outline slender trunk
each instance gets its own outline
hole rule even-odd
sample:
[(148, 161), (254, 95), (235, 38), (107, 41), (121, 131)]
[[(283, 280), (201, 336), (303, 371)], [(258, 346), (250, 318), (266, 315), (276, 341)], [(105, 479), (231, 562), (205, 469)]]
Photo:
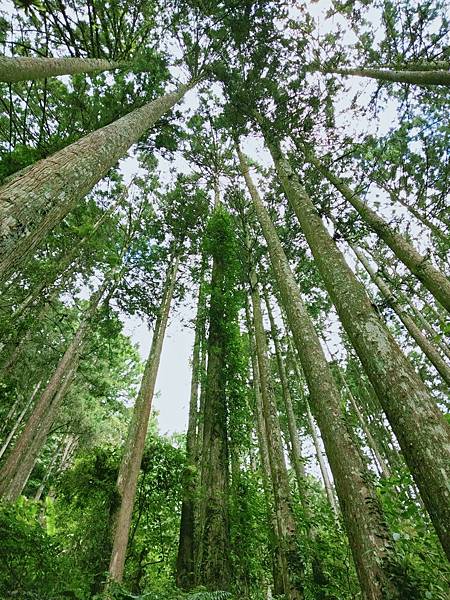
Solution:
[(170, 110), (184, 95), (191, 85), (182, 85), (174, 92), (163, 96), (133, 111), (110, 124), (87, 135), (45, 159), (37, 162), (25, 173), (14, 178), (0, 188), (0, 230), (2, 237), (0, 248), (2, 259), (0, 266), (0, 280), (5, 280), (13, 270), (17, 270), (44, 238), (72, 209), (145, 132), (164, 114)]
[(193, 352), (188, 427), (186, 437), (186, 464), (183, 481), (183, 493), (178, 551), (176, 569), (176, 579), (178, 587), (188, 590), (195, 585), (195, 548), (196, 534), (195, 511), (195, 497), (197, 486), (196, 448), (198, 444), (197, 433), (197, 423), (199, 388), (201, 342), (204, 336), (205, 324), (205, 303), (204, 274), (205, 266), (203, 263), (200, 278), (197, 306)]
[(450, 429), (425, 386), (401, 351), (390, 332), (378, 317), (362, 284), (358, 281), (334, 242), (316, 211), (311, 200), (278, 147), (270, 143), (269, 148), (273, 157), (277, 173), (313, 254), (317, 267), (344, 327), (378, 396), (383, 408), (402, 449), (406, 461), (415, 480), (445, 551), (450, 555)]
[(17, 397), (10, 409), (3, 422), (3, 425), (0, 430), (1, 434), (2, 434), (7, 430), (10, 420), (12, 420), (15, 415), (18, 408), (21, 402), (21, 398)]
[(54, 372), (28, 420), (12, 451), (0, 471), (0, 496), (13, 501), (17, 496), (17, 489), (20, 488), (19, 495), (23, 488), (20, 481), (20, 477), (16, 478), (18, 471), (26, 473), (26, 467), (19, 469), (20, 463), (24, 463), (24, 457), (29, 450), (33, 441), (41, 427), (42, 421), (50, 409), (55, 395), (69, 368), (81, 351), (90, 322), (96, 311), (107, 286), (107, 281), (92, 295), (89, 306), (83, 316), (78, 329), (59, 362)]
[(414, 206), (409, 204), (403, 199), (401, 197), (399, 193), (395, 194), (384, 186), (382, 186), (388, 193), (393, 202), (398, 202), (418, 220), (423, 225), (431, 231), (433, 235), (440, 239), (442, 241), (446, 241), (447, 237), (445, 233), (437, 226), (425, 216), (420, 213)]
[(306, 410), (309, 429), (312, 437), (316, 455), (319, 465), (328, 501), (335, 515), (338, 516), (338, 506), (337, 506), (334, 494), (333, 486), (331, 482), (324, 454), (321, 447), (319, 438), (315, 423), (310, 408), (309, 403), (306, 399)]
[(45, 474), (35, 494), (34, 499), (36, 502), (40, 500), (46, 484), (49, 478), (52, 473), (55, 466), (57, 460), (60, 454), (60, 447), (59, 445), (53, 454), (50, 463), (47, 467)]
[(113, 540), (109, 574), (111, 580), (119, 582), (122, 580), (128, 543), (129, 533), (138, 479), (145, 443), (156, 381), (165, 334), (179, 266), (178, 256), (169, 267), (162, 302), (156, 323), (150, 351), (147, 361), (140, 388), (135, 404), (117, 480), (117, 489), (120, 499), (120, 505), (113, 520)]
[(282, 447), (281, 434), (273, 388), (271, 382), (266, 340), (261, 309), (260, 297), (255, 273), (251, 272), (251, 295), (256, 345), (264, 419), (268, 444), (268, 451), (274, 499), (279, 534), (287, 569), (283, 575), (284, 592), (288, 600), (296, 600), (304, 598), (304, 562), (299, 545), (298, 534), (292, 507), (292, 501), (287, 471)]
[(343, 180), (328, 170), (324, 164), (314, 156), (312, 151), (304, 149), (305, 156), (320, 172), (326, 179), (331, 182), (355, 209), (361, 217), (389, 247), (400, 261), (415, 275), (430, 292), (446, 309), (450, 312), (450, 282), (445, 275), (433, 266), (429, 258), (420, 254), (400, 232), (396, 231), (381, 217), (366, 204)]
[(266, 289), (264, 289), (264, 295), (271, 328), (271, 335), (274, 346), (287, 420), (290, 445), (290, 450), (291, 462), (294, 467), (298, 488), (299, 495), (303, 510), (305, 526), (310, 544), (310, 553), (312, 557), (312, 567), (313, 577), (317, 592), (322, 597), (326, 597), (321, 591), (328, 582), (328, 577), (323, 567), (322, 562), (317, 547), (317, 529), (313, 526), (312, 511), (312, 504), (309, 496), (308, 485), (305, 472), (300, 439), (295, 418), (286, 369), (281, 350), (278, 331), (272, 311), (268, 294)]
[(443, 353), (450, 359), (450, 349), (448, 345), (441, 338), (441, 334), (437, 332), (430, 324), (420, 311), (412, 302), (408, 297), (406, 299), (411, 309), (415, 316), (415, 319), (428, 334), (431, 338), (433, 342), (437, 344)]
[(450, 386), (450, 367), (443, 359), (435, 347), (420, 330), (414, 321), (403, 309), (397, 301), (392, 291), (387, 284), (376, 272), (370, 264), (363, 252), (356, 246), (348, 242), (349, 245), (369, 275), (372, 280), (405, 327), (408, 332), (431, 363), (436, 369), (446, 383)]
[(105, 59), (70, 57), (58, 58), (36, 57), (18, 57), (0, 56), (0, 82), (14, 82), (41, 79), (54, 76), (98, 72), (123, 68), (130, 65), (128, 63), (113, 62)]
[(29, 400), (25, 405), (18, 417), (13, 427), (7, 437), (0, 451), (0, 458), (2, 457), (8, 447), (10, 442), (17, 430), (24, 417), (32, 403), (41, 385), (42, 381), (39, 381), (34, 388)]
[(241, 167), (267, 244), (273, 271), (310, 391), (310, 396), (323, 438), (328, 459), (331, 467), (354, 560), (364, 596), (369, 600), (386, 598), (389, 592), (394, 599), (398, 594), (396, 586), (391, 577), (392, 548), (377, 496), (367, 477), (365, 469), (348, 433), (341, 410), (341, 398), (310, 317), (300, 295), (298, 287), (274, 227), (253, 183), (243, 154), (238, 150)]
[(309, 509), (306, 498), (307, 483), (306, 478), (300, 440), (293, 408), (292, 400), (288, 383), (288, 379), (284, 362), (282, 356), (279, 339), (278, 331), (273, 314), (268, 294), (265, 288), (263, 292), (271, 329), (271, 336), (274, 346), (283, 399), (286, 413), (291, 450), (291, 460), (296, 476), (298, 486), (299, 494), (304, 510), (309, 514)]
[(227, 417), (225, 368), (226, 334), (224, 327), (224, 279), (226, 266), (221, 255), (214, 253), (211, 281), (211, 293), (209, 313), (209, 330), (207, 350), (208, 360), (204, 394), (203, 433), (201, 463), (201, 497), (199, 515), (199, 544), (197, 562), (197, 582), (212, 590), (228, 590), (231, 579), (229, 512), (229, 483)]
[(8, 501), (15, 501), (19, 497), (26, 485), (34, 467), (37, 459), (42, 450), (45, 445), (49, 432), (76, 372), (77, 362), (75, 358), (73, 363), (69, 366), (67, 373), (62, 381), (59, 382), (59, 386), (47, 411), (39, 423), (39, 427), (36, 432), (29, 445), (23, 454), (15, 472), (9, 484), (5, 497)]
[(60, 464), (58, 469), (61, 473), (67, 469), (74, 454), (76, 448), (78, 444), (78, 438), (71, 435), (67, 435), (67, 441), (62, 452)]
[(383, 81), (387, 81), (417, 85), (423, 86), (434, 85), (450, 86), (450, 71), (442, 70), (436, 70), (432, 71), (426, 70), (408, 71), (398, 70), (390, 70), (371, 68), (348, 68), (328, 69), (319, 69), (325, 73), (332, 73), (347, 76), (356, 76), (375, 79)]
[(273, 499), (273, 495), (271, 487), (271, 474), (267, 434), (263, 411), (263, 404), (261, 392), (261, 386), (254, 334), (254, 331), (247, 297), (246, 302), (246, 316), (252, 367), (254, 392), (255, 396), (255, 408), (256, 426), (261, 467), (263, 488), (266, 501), (267, 515), (267, 521), (270, 533), (269, 539), (271, 548), (272, 562), (272, 567), (274, 586), (274, 593), (277, 595), (283, 595), (283, 573), (287, 573), (287, 568), (286, 557), (279, 536), (279, 530), (275, 513), (272, 509)]

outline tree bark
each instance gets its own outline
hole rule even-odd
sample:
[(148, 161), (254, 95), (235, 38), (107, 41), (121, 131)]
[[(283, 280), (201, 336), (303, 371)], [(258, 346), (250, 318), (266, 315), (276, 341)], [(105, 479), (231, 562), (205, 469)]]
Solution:
[(98, 72), (123, 68), (130, 65), (124, 62), (114, 62), (103, 59), (71, 57), (56, 58), (38, 57), (18, 57), (0, 56), (0, 82), (14, 82), (41, 79), (54, 76)]
[(139, 473), (144, 449), (152, 403), (161, 354), (174, 291), (175, 287), (180, 260), (178, 256), (169, 267), (166, 279), (162, 302), (156, 323), (149, 355), (146, 364), (139, 392), (135, 404), (117, 480), (117, 489), (120, 500), (120, 505), (113, 519), (113, 527), (112, 536), (113, 541), (109, 572), (110, 580), (118, 582), (122, 581), (132, 515)]
[(446, 383), (450, 386), (450, 367), (443, 359), (432, 343), (422, 333), (414, 321), (403, 309), (397, 301), (392, 291), (387, 284), (376, 272), (370, 264), (363, 252), (356, 246), (347, 242), (369, 275), (371, 279), (405, 327), (408, 332), (431, 363), (436, 369)]
[(0, 249), (0, 281), (5, 280), (13, 270), (17, 270), (44, 238), (72, 209), (145, 132), (164, 114), (172, 108), (192, 85), (182, 85), (174, 92), (163, 96), (133, 111), (112, 123), (89, 134), (57, 152), (51, 156), (36, 163), (22, 175), (18, 175), (0, 188), (0, 232), (1, 236)]
[(273, 495), (271, 483), (271, 475), (267, 435), (263, 411), (263, 405), (261, 393), (261, 386), (254, 334), (248, 299), (247, 297), (246, 302), (246, 319), (248, 332), (253, 378), (253, 383), (255, 398), (255, 417), (262, 477), (263, 488), (266, 501), (267, 515), (267, 521), (270, 533), (269, 539), (271, 548), (272, 562), (272, 569), (275, 595), (283, 595), (283, 573), (287, 573), (287, 567), (286, 558), (279, 538), (277, 520), (274, 510), (272, 509), (273, 501)]
[(15, 472), (9, 484), (5, 499), (13, 502), (20, 496), (26, 485), (36, 463), (38, 457), (44, 447), (53, 422), (76, 373), (77, 362), (76, 357), (69, 367), (63, 379), (59, 382), (59, 386), (46, 413), (41, 420), (33, 438), (23, 454)]
[(348, 76), (355, 76), (380, 80), (424, 86), (435, 85), (450, 86), (450, 71), (442, 70), (436, 70), (432, 71), (426, 70), (408, 71), (396, 70), (390, 70), (371, 68), (328, 68), (319, 70), (324, 73), (330, 73)]
[[(109, 282), (105, 281), (98, 291), (93, 294), (88, 307), (73, 338), (65, 351), (39, 400), (36, 404), (19, 438), (0, 471), (0, 496), (13, 502), (20, 494), (24, 485), (24, 478), (30, 474), (27, 470), (29, 465), (25, 463), (25, 458), (31, 451), (35, 438), (40, 437), (45, 428), (43, 424), (46, 419), (47, 413), (52, 413), (55, 395), (61, 387), (61, 382), (67, 379), (67, 373), (81, 351), (90, 322), (96, 311)], [(38, 450), (39, 451), (47, 436), (48, 431), (43, 437), (43, 441)], [(50, 422), (48, 429), (52, 426)]]
[(299, 600), (304, 598), (305, 577), (304, 570), (304, 558), (299, 547), (298, 534), (292, 507), (292, 500), (286, 466), (284, 458), (278, 414), (269, 370), (267, 346), (264, 328), (259, 291), (256, 276), (253, 270), (250, 276), (251, 294), (253, 317), (261, 392), (263, 412), (268, 445), (268, 452), (278, 530), (283, 553), (286, 558), (286, 570), (283, 575), (284, 594), (288, 600)]
[(369, 600), (384, 599), (390, 592), (392, 598), (398, 597), (399, 593), (391, 576), (392, 547), (376, 493), (368, 480), (366, 471), (348, 433), (340, 406), (340, 394), (325, 357), (318, 337), (302, 299), (296, 282), (274, 227), (253, 183), (243, 154), (238, 150), (241, 167), (255, 210), (266, 240), (271, 263), (282, 301), (300, 358), (310, 392), (310, 397), (322, 434), (328, 459), (331, 467), (354, 560), (364, 596)]
[(430, 292), (446, 309), (450, 312), (450, 282), (445, 275), (433, 266), (429, 258), (420, 254), (401, 233), (396, 231), (381, 217), (366, 204), (343, 180), (328, 170), (324, 164), (314, 156), (312, 151), (303, 149), (307, 160), (311, 162), (328, 181), (333, 184), (336, 188), (355, 209), (363, 220), (385, 242), (395, 255), (422, 283)]
[(203, 402), (203, 435), (201, 457), (201, 495), (199, 515), (199, 542), (197, 562), (197, 582), (212, 590), (228, 590), (231, 580), (229, 505), (229, 460), (227, 426), (226, 386), (225, 371), (226, 332), (224, 328), (224, 278), (226, 266), (220, 254), (216, 253), (213, 257), (209, 314), (209, 330), (207, 348), (207, 368)]
[(390, 332), (378, 317), (367, 295), (364, 287), (356, 278), (325, 227), (312, 202), (277, 145), (267, 139), (278, 176), (310, 247), (318, 269), (343, 325), (377, 394), (402, 450), (409, 468), (415, 480), (445, 551), (450, 558), (450, 429), (425, 386), (401, 351)]
[(8, 447), (10, 442), (18, 428), (23, 419), (25, 415), (32, 403), (41, 385), (42, 381), (39, 381), (34, 388), (29, 400), (24, 407), (20, 413), (6, 439), (0, 451), (0, 458), (2, 457)]
[(195, 501), (198, 479), (196, 460), (198, 440), (197, 435), (197, 421), (200, 377), (200, 357), (201, 345), (205, 332), (205, 291), (204, 279), (205, 263), (201, 269), (197, 306), (193, 352), (188, 427), (186, 437), (186, 464), (183, 482), (183, 495), (181, 511), (179, 542), (176, 567), (176, 579), (178, 587), (187, 590), (191, 589), (195, 584), (195, 544), (196, 540)]

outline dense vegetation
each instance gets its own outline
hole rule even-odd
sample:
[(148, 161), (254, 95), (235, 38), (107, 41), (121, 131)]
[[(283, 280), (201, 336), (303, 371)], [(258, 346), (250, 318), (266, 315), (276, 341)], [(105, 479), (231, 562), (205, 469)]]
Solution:
[[(296, 2), (289, 0), (15, 0), (5, 4), (0, 21), (0, 598), (38, 599), (139, 599), (446, 600), (450, 582), (450, 430), (448, 393), (450, 385), (450, 282), (448, 278), (450, 159), (450, 23), (442, 0), (374, 0)], [(186, 433), (160, 434), (153, 404), (164, 342), (171, 321), (192, 332), (191, 380), (177, 406), (189, 405)], [(133, 331), (143, 324), (147, 327), (149, 354), (144, 358)], [(183, 370), (178, 355), (170, 354), (173, 378)]]

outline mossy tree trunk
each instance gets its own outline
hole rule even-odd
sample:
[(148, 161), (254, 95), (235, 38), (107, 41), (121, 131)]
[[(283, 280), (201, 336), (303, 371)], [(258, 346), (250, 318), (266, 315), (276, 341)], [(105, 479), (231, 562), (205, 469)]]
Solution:
[(341, 397), (322, 349), (319, 339), (300, 294), (298, 286), (269, 215), (253, 183), (243, 154), (238, 150), (241, 168), (266, 241), (275, 279), (299, 355), (310, 393), (310, 398), (323, 438), (327, 455), (332, 471), (350, 545), (364, 597), (371, 600), (400, 597), (400, 591), (392, 577), (391, 562), (394, 558), (387, 530), (376, 493), (369, 481), (364, 466), (347, 430), (341, 410)]
[(450, 427), (437, 407), (429, 392), (404, 355), (385, 325), (378, 316), (363, 286), (356, 278), (325, 227), (312, 202), (293, 171), (288, 161), (283, 155), (278, 144), (266, 135), (266, 140), (272, 155), (277, 173), (287, 197), (298, 219), (326, 288), (335, 306), (342, 324), (350, 339), (373, 386), (400, 445), (406, 461), (420, 492), (445, 551), (450, 558)]

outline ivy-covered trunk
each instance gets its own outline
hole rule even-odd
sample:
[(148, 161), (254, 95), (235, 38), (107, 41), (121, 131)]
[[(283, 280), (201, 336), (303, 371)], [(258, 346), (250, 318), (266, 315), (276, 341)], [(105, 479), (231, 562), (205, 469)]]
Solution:
[(220, 248), (214, 246), (209, 313), (209, 327), (207, 349), (207, 368), (205, 384), (203, 415), (203, 434), (201, 460), (201, 491), (199, 525), (199, 543), (196, 574), (197, 582), (212, 590), (226, 590), (230, 588), (231, 578), (229, 507), (229, 458), (228, 453), (225, 360), (227, 334), (225, 320), (225, 291), (224, 286), (226, 265)]
[(391, 571), (393, 556), (392, 547), (376, 493), (369, 481), (364, 466), (347, 430), (344, 417), (341, 411), (341, 397), (324, 354), (317, 334), (302, 299), (296, 282), (274, 227), (252, 180), (243, 154), (238, 150), (241, 168), (259, 221), (266, 241), (275, 279), (279, 289), (282, 302), (300, 359), (310, 393), (310, 400), (322, 434), (327, 455), (333, 474), (337, 492), (354, 560), (364, 597), (370, 600), (379, 600), (399, 597), (400, 593)]
[(127, 63), (123, 63), (113, 62), (105, 59), (72, 57), (57, 58), (39, 57), (26, 57), (22, 56), (18, 57), (0, 56), (0, 81), (5, 82), (14, 82), (30, 80), (41, 79), (54, 76), (98, 72), (115, 69), (127, 66)]
[(4, 281), (12, 272), (20, 269), (21, 265), (46, 236), (94, 186), (127, 151), (159, 118), (173, 107), (184, 95), (190, 85), (182, 85), (174, 92), (163, 96), (131, 112), (118, 120), (87, 135), (45, 159), (39, 161), (22, 173), (18, 173), (0, 188), (0, 281)]
[(267, 139), (277, 173), (310, 247), (319, 271), (343, 325), (377, 394), (402, 450), (445, 551), (450, 558), (450, 427), (437, 407), (429, 392), (375, 311), (362, 284), (357, 280), (322, 222), (311, 200), (299, 182), (288, 161), (282, 154), (278, 145)]
[(156, 381), (165, 334), (175, 287), (180, 259), (177, 256), (169, 266), (166, 277), (162, 300), (155, 326), (152, 342), (130, 424), (117, 480), (117, 490), (119, 498), (118, 508), (112, 519), (112, 550), (109, 568), (109, 576), (111, 580), (118, 582), (122, 581), (130, 527), (138, 479), (145, 443)]

